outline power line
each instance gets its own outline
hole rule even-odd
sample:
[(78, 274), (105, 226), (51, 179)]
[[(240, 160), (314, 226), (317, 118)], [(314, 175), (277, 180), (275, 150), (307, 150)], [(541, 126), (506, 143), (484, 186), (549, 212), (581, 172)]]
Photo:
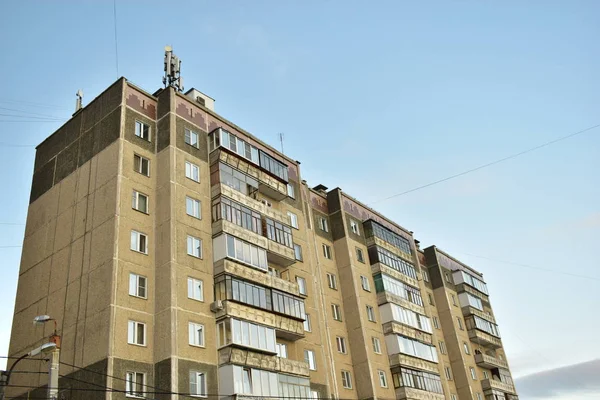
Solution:
[(505, 157), (456, 174), (447, 177), (424, 185), (419, 186), (403, 192), (378, 200), (371, 203), (370, 205), (385, 201), (397, 197), (444, 182), (479, 170), (523, 155), (564, 140), (594, 129), (600, 127), (600, 123), (571, 134), (546, 142), (542, 144), (525, 150)]
[(24, 115), (4, 114), (0, 114), (0, 116), (8, 117), (25, 118), (30, 118), (36, 120), (41, 120), (54, 121), (58, 122), (60, 121), (64, 121), (67, 119), (63, 119), (43, 117), (31, 115)]
[(26, 225), (22, 223), (3, 222), (0, 222), (0, 225)]
[(0, 107), (0, 109), (8, 111), (11, 111), (23, 113), (33, 115), (39, 116), (52, 118), (55, 119), (59, 119), (64, 120), (64, 118), (51, 115), (45, 114), (36, 113), (24, 110), (14, 109), (10, 108)]
[[(10, 143), (6, 143), (0, 142), (0, 147), (37, 147), (34, 145), (18, 144)], [(0, 122), (2, 122), (1, 120)]]
[(56, 120), (52, 120), (48, 119), (50, 120), (0, 120), (0, 122), (60, 122), (62, 121)]
[(117, 78), (119, 78), (119, 69), (118, 50), (118, 46), (117, 25), (117, 15), (116, 4), (116, 0), (113, 0), (113, 4), (114, 24), (114, 29), (115, 49), (116, 69), (117, 74)]
[(16, 245), (12, 246), (0, 246), (0, 248), (18, 248), (23, 246), (20, 245)]
[(26, 101), (12, 100), (0, 100), (0, 103), (11, 104), (26, 105), (39, 107), (52, 108), (64, 110), (68, 110), (68, 108), (56, 105), (41, 103), (30, 102)]

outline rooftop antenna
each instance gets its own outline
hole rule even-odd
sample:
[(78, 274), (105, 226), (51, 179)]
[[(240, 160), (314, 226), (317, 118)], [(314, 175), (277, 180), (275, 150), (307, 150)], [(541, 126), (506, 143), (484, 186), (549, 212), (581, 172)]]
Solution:
[(76, 106), (75, 113), (77, 113), (82, 107), (83, 91), (80, 89), (79, 89), (76, 94), (77, 97), (76, 102)]
[(181, 60), (173, 53), (171, 46), (165, 46), (165, 50), (164, 67), (165, 75), (163, 78), (163, 83), (166, 87), (171, 86), (181, 93), (184, 89), (183, 84), (183, 79), (180, 75), (181, 64)]
[(281, 151), (283, 155), (284, 153), (284, 133), (279, 133), (279, 138), (281, 145)]

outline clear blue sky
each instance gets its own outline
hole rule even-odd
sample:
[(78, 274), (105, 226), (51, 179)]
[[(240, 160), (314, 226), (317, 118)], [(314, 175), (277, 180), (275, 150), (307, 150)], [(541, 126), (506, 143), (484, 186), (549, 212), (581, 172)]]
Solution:
[[(189, 1), (177, 6), (154, 1), (117, 2), (118, 74), (116, 68), (112, 1), (61, 2), (27, 1), (0, 3), (0, 36), (5, 38), (0, 67), (0, 107), (64, 117), (72, 114), (76, 89), (84, 89), (86, 104), (121, 75), (151, 92), (161, 86), (163, 46), (170, 43), (181, 58), (186, 87), (195, 87), (217, 99), (216, 111), (275, 146), (278, 132), (285, 132), (285, 153), (301, 161), (303, 177), (312, 185), (337, 186), (368, 203), (600, 123), (599, 1), (493, 1), (363, 2), (324, 1), (254, 1)], [(413, 231), (425, 247), (434, 243), (485, 274), (515, 377), (600, 357), (596, 339), (600, 326), (596, 314), (600, 301), (600, 262), (594, 252), (600, 245), (600, 128), (513, 160), (376, 205), (377, 209)], [(0, 222), (21, 223), (25, 221), (34, 155), (33, 148), (0, 146)], [(0, 248), (4, 277), (0, 283), (0, 354), (7, 351), (20, 254), (19, 248)], [(14, 118), (1, 116), (0, 143), (37, 144), (61, 124), (52, 122), (2, 122)], [(24, 226), (0, 224), (0, 246), (21, 245)], [(597, 280), (571, 277), (478, 258), (474, 255), (593, 277)], [(56, 106), (33, 107), (24, 101)]]

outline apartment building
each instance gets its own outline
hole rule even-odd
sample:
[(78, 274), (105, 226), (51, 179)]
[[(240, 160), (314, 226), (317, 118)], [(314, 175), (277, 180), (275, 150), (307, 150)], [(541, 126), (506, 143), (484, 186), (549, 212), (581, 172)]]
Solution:
[[(62, 399), (280, 398), (510, 400), (517, 399), (482, 275), (433, 246), (421, 251), (411, 232), (336, 188), (310, 187), (301, 179), (300, 164), (214, 112), (214, 100), (193, 88), (184, 95), (170, 86), (151, 94), (120, 78), (37, 147), (9, 353), (16, 358), (45, 342), (53, 327), (31, 327), (33, 317), (46, 314), (57, 320), (62, 342), (59, 386)], [(35, 373), (14, 375), (6, 395), (17, 398), (43, 397), (47, 379), (45, 362), (24, 359), (19, 369)]]

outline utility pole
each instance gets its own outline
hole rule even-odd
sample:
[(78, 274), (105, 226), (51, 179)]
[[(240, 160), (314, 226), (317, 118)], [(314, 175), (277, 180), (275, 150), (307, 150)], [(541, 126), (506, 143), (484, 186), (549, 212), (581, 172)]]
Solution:
[(59, 374), (60, 352), (60, 345), (61, 337), (57, 334), (55, 329), (54, 334), (50, 338), (50, 342), (56, 344), (56, 347), (52, 351), (50, 355), (49, 370), (48, 395), (48, 399), (53, 400), (58, 400), (58, 384)]

